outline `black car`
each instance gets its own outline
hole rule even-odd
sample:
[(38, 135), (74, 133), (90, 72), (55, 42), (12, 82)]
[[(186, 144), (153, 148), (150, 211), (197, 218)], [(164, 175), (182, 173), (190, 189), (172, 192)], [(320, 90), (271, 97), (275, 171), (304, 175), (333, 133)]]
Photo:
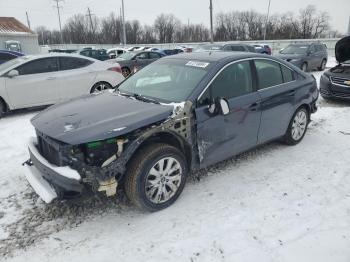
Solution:
[(339, 64), (325, 72), (322, 76), (320, 80), (320, 92), (323, 98), (328, 99), (335, 99), (350, 100), (350, 36), (343, 38), (337, 42), (335, 48), (335, 52), (336, 58)]
[(53, 106), (34, 117), (31, 121), (35, 128), (37, 136), (29, 145), (30, 160), (26, 161), (27, 166), (26, 175), (28, 181), (43, 200), (49, 203), (56, 198), (78, 195), (87, 190), (106, 193), (107, 197), (115, 195), (119, 186), (123, 186), (129, 199), (138, 206), (149, 211), (155, 211), (168, 207), (178, 198), (182, 191), (189, 173), (201, 169), (270, 141), (282, 138), (288, 145), (295, 145), (303, 139), (312, 113), (316, 111), (316, 103), (318, 92), (316, 81), (312, 76), (281, 60), (264, 55), (249, 53), (203, 52), (174, 55), (162, 58), (144, 68), (121, 83), (114, 92), (107, 92), (91, 95)]
[(199, 46), (194, 52), (213, 51), (227, 51), (246, 52), (250, 52), (254, 53), (256, 52), (255, 47), (247, 44), (239, 43), (229, 43), (227, 44), (208, 44)]
[(108, 60), (108, 62), (114, 63), (118, 63), (122, 69), (122, 73), (124, 77), (128, 77), (131, 74), (139, 70), (149, 64), (165, 56), (163, 53), (155, 51), (139, 51), (137, 52), (133, 51), (131, 52), (127, 52), (117, 57), (118, 58)]

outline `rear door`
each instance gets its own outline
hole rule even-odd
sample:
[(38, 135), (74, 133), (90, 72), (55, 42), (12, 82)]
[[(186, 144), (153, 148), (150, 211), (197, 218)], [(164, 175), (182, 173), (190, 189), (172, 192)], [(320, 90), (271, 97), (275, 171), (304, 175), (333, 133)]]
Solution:
[[(257, 137), (260, 123), (261, 113), (259, 108), (260, 98), (258, 92), (255, 91), (252, 70), (252, 63), (249, 61), (243, 61), (228, 65), (214, 78), (204, 93), (199, 98), (197, 102), (197, 107), (195, 111), (197, 122), (197, 140), (201, 167), (205, 167), (209, 165), (228, 158), (233, 155), (240, 153), (253, 147), (257, 144)], [(209, 113), (209, 106), (211, 101), (218, 98), (226, 98), (229, 104), (230, 112), (227, 116), (219, 113)]]
[(298, 86), (294, 78), (294, 72), (285, 66), (274, 61), (265, 59), (256, 59), (255, 64), (258, 81), (259, 94), (261, 98), (261, 106), (262, 114), (258, 140), (259, 144), (275, 139), (284, 135), (286, 131), (291, 118), (294, 112), (294, 106), (295, 96)]
[(53, 104), (60, 100), (59, 89), (60, 87), (58, 67), (58, 57), (51, 57), (49, 58), (43, 58), (30, 61), (14, 69), (17, 69), (20, 75), (12, 78), (6, 78), (6, 88), (10, 101), (14, 108), (18, 108), (30, 106)]
[(59, 61), (60, 67), (59, 66), (60, 78), (60, 99), (65, 100), (86, 94), (88, 94), (94, 83), (94, 80), (96, 77), (97, 72), (94, 71), (94, 67), (92, 66), (94, 62), (90, 60), (82, 58), (74, 57), (59, 57)]

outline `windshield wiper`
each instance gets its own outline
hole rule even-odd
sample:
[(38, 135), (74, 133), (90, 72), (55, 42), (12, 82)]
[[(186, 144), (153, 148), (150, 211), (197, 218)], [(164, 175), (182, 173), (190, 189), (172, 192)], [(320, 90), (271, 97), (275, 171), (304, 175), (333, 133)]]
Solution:
[(144, 102), (148, 102), (149, 104), (149, 102), (157, 104), (160, 104), (160, 102), (154, 99), (143, 96), (139, 94), (138, 94), (134, 93), (136, 94), (130, 95), (135, 98), (136, 98), (136, 99)]

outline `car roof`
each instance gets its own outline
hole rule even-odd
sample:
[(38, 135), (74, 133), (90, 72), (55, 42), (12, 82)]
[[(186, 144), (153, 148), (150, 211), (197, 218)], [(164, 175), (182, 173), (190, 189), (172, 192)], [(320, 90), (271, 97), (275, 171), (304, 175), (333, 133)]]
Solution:
[(27, 55), (23, 57), (29, 60), (39, 59), (41, 58), (58, 57), (69, 57), (84, 58), (90, 60), (96, 61), (96, 60), (90, 57), (83, 56), (78, 54), (74, 54), (70, 53), (71, 54), (65, 53), (53, 53), (55, 52), (47, 54), (31, 55)]
[(235, 60), (258, 57), (266, 57), (265, 55), (257, 54), (259, 53), (241, 52), (231, 52), (233, 51), (225, 52), (219, 52), (215, 51), (217, 52), (203, 52), (183, 53), (163, 58), (164, 59), (174, 59), (193, 60), (197, 60), (211, 62), (218, 62), (223, 61), (228, 59)]

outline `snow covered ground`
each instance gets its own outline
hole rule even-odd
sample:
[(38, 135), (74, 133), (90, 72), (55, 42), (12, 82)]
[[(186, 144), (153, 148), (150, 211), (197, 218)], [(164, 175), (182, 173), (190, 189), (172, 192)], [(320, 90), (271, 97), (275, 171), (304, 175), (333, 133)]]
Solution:
[[(1, 157), (0, 174), (0, 261), (11, 261), (156, 261), (263, 261), (290, 262), (317, 261), (350, 262), (350, 151), (350, 104), (324, 101), (321, 97), (318, 110), (304, 139), (298, 146), (290, 147), (276, 142), (264, 146), (216, 165), (208, 170), (193, 175), (179, 200), (171, 207), (156, 213), (143, 213), (131, 206), (122, 194), (112, 199), (88, 197), (82, 202), (64, 202), (46, 205), (36, 197), (22, 175), (21, 165), (28, 157), (25, 143), (34, 133), (29, 121), (38, 111), (17, 112), (0, 120), (0, 153)], [(314, 72), (318, 80), (322, 73)]]

